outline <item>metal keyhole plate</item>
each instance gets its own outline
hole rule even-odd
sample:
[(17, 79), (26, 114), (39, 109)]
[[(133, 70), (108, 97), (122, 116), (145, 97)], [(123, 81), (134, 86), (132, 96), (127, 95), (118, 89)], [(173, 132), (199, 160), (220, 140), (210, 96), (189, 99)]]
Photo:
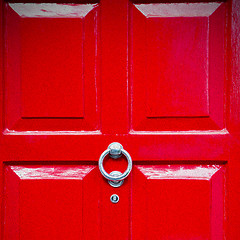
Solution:
[(111, 195), (110, 199), (112, 203), (118, 203), (119, 201), (119, 196), (116, 194), (112, 194), (114, 195)]

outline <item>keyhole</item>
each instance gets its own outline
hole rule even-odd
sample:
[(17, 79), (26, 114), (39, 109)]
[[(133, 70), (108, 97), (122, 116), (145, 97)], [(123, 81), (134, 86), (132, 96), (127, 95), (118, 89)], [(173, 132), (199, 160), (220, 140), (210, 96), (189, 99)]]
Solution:
[(114, 203), (118, 203), (119, 201), (119, 196), (117, 194), (113, 194), (110, 198), (111, 202)]

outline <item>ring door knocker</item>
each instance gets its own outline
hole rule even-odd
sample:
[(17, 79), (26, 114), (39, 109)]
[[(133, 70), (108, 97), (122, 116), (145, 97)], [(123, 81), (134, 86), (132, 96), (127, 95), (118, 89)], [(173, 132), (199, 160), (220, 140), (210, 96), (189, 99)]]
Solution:
[[(114, 142), (109, 145), (107, 150), (104, 151), (101, 155), (99, 159), (99, 169), (103, 176), (108, 180), (109, 184), (113, 187), (119, 187), (123, 184), (124, 180), (130, 173), (132, 169), (132, 161), (131, 157), (127, 151), (123, 149), (122, 145), (120, 143)], [(126, 171), (123, 173), (122, 173), (118, 171), (114, 171), (109, 174), (106, 172), (103, 166), (103, 164), (104, 158), (108, 155), (108, 153), (111, 158), (116, 159), (122, 156), (122, 154), (125, 156), (128, 162), (128, 165)]]

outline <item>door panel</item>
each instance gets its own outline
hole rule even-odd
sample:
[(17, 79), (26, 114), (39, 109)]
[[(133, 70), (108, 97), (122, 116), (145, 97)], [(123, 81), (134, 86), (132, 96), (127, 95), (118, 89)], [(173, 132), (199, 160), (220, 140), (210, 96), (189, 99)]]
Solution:
[(133, 239), (141, 239), (141, 235), (148, 239), (169, 239), (173, 240), (188, 239), (224, 239), (224, 235), (223, 226), (224, 222), (225, 180), (224, 168), (220, 166), (205, 166), (175, 165), (163, 166), (155, 165), (151, 166), (136, 166), (133, 176)]
[(98, 62), (96, 54), (97, 50), (97, 39), (98, 35), (97, 26), (97, 18), (98, 4), (61, 4), (11, 3), (6, 6), (6, 47), (5, 51), (6, 63), (6, 124), (8, 129), (19, 130), (98, 130), (97, 101), (97, 80)]
[(223, 125), (224, 79), (224, 42), (225, 20), (225, 7), (223, 3), (186, 3), (162, 4), (134, 4), (132, 7), (132, 20), (131, 24), (132, 30), (132, 92), (133, 96), (132, 111), (132, 130), (153, 131), (166, 130), (221, 129), (225, 126)]
[[(89, 221), (94, 214), (97, 206), (93, 207), (95, 202), (92, 202), (91, 206), (88, 210), (92, 213), (87, 215), (90, 219), (84, 219), (83, 214), (83, 205), (86, 197), (92, 198), (84, 192), (84, 186), (86, 176), (95, 168), (91, 166), (72, 167), (66, 166), (59, 167), (55, 166), (28, 167), (20, 166), (10, 166), (6, 168), (6, 196), (5, 202), (7, 211), (5, 213), (6, 222), (5, 227), (5, 239), (22, 239), (26, 240), (35, 239), (82, 239), (83, 229), (83, 221)], [(94, 219), (93, 228), (96, 224), (98, 219)], [(12, 231), (13, 228), (17, 230)]]

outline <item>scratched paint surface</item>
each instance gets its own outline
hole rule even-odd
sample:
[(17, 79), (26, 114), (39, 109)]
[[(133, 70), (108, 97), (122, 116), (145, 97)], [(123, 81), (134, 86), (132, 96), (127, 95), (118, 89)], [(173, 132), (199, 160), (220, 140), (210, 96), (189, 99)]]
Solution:
[(131, 130), (137, 132), (152, 131), (173, 131), (175, 134), (177, 130), (220, 130), (224, 129), (224, 103), (223, 99), (224, 95), (224, 67), (225, 3), (158, 3), (150, 4), (146, 3), (144, 4), (133, 4), (131, 11), (131, 23), (132, 31), (130, 52), (132, 57), (130, 60), (132, 64), (132, 99), (131, 103), (132, 117), (132, 121)]
[(83, 179), (90, 171), (94, 169), (94, 166), (71, 166), (73, 167), (67, 166), (38, 166), (33, 167), (27, 166), (11, 166), (12, 171), (20, 177), (20, 179)]
[(209, 166), (209, 165), (205, 166), (177, 165), (169, 165), (165, 166), (137, 166), (138, 169), (149, 179), (175, 179), (173, 178), (180, 179), (207, 179), (205, 180), (211, 179), (211, 178), (221, 167), (218, 165), (213, 165)]
[(69, 4), (43, 3), (39, 4), (33, 3), (11, 3), (8, 5), (22, 17), (32, 17), (30, 18), (38, 17), (36, 18), (41, 17), (41, 18), (45, 17), (49, 18), (50, 17), (55, 17), (53, 18), (62, 17), (69, 18), (74, 17), (72, 18), (80, 17), (80, 18), (84, 17), (93, 9), (98, 5), (96, 4)]
[(147, 17), (155, 17), (153, 16), (162, 17), (202, 17), (211, 15), (221, 4), (222, 3), (191, 3), (163, 4), (159, 4), (155, 3), (157, 4), (135, 4), (136, 8), (140, 11)]

